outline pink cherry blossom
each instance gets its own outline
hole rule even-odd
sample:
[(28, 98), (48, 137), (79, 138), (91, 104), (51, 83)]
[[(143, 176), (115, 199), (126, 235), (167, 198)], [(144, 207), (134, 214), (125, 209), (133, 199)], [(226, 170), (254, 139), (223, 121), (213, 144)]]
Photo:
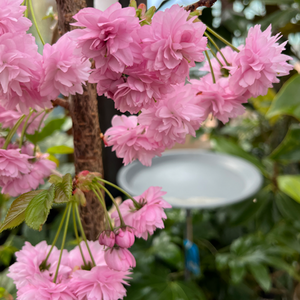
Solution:
[[(18, 289), (22, 287), (25, 287), (34, 280), (34, 276), (37, 275), (45, 278), (46, 281), (52, 280), (55, 273), (60, 252), (56, 247), (54, 247), (47, 261), (47, 266), (49, 263), (49, 270), (45, 270), (41, 271), (40, 266), (46, 257), (51, 247), (47, 245), (46, 241), (43, 241), (36, 245), (37, 246), (32, 246), (29, 242), (25, 242), (25, 244), (20, 251), (15, 253), (16, 257), (16, 262), (9, 267), (9, 272), (8, 276), (13, 279)], [(64, 270), (65, 276), (63, 277), (67, 277), (71, 270), (67, 265), (68, 261), (67, 255), (67, 251), (64, 249), (60, 267), (59, 272), (60, 274)]]
[(127, 226), (127, 227), (120, 228), (117, 232), (115, 239), (117, 245), (123, 248), (129, 248), (134, 244), (135, 238), (133, 231), (130, 227)]
[(153, 136), (155, 141), (163, 144), (164, 147), (171, 148), (176, 142), (183, 143), (187, 134), (195, 135), (195, 130), (199, 129), (200, 125), (206, 118), (205, 109), (198, 105), (195, 100), (196, 98), (196, 94), (192, 89), (191, 85), (182, 86), (184, 85), (175, 88), (173, 93), (166, 95), (166, 98), (160, 101), (148, 109), (143, 109), (138, 118), (139, 124), (149, 126), (147, 130), (149, 136)]
[[(21, 174), (17, 177), (13, 178), (8, 178), (0, 177), (0, 184), (2, 187), (1, 193), (6, 193), (12, 196), (17, 196), (35, 189), (37, 189), (40, 184), (44, 184), (44, 178), (48, 177), (51, 173), (56, 167), (55, 163), (47, 159), (50, 154), (37, 154), (37, 161), (30, 165), (30, 171), (25, 174)], [(24, 155), (26, 154), (21, 154)]]
[[(164, 224), (162, 220), (167, 218), (163, 208), (171, 208), (171, 205), (164, 200), (163, 200), (162, 196), (167, 193), (162, 191), (160, 187), (150, 187), (141, 195), (133, 198), (143, 207), (138, 209), (134, 206), (133, 201), (129, 199), (123, 202), (119, 207), (123, 218), (125, 223), (133, 228), (135, 236), (140, 238), (141, 237), (147, 240), (148, 234), (152, 235), (156, 228), (164, 228)], [(115, 226), (120, 226), (120, 220), (117, 213), (115, 211), (112, 215), (115, 221)]]
[(147, 137), (147, 127), (138, 125), (138, 120), (136, 116), (127, 117), (123, 115), (121, 116), (114, 116), (112, 120), (112, 127), (108, 129), (105, 133), (105, 139), (108, 146), (113, 146), (112, 150), (116, 152), (117, 156), (123, 158), (123, 163), (126, 165), (136, 159), (137, 159), (143, 164), (147, 166), (151, 166), (151, 159), (156, 155), (161, 156), (161, 153), (164, 149), (156, 142), (152, 140)]
[[(18, 107), (14, 110), (6, 110), (4, 107), (0, 106), (0, 124), (1, 122), (3, 128), (12, 128), (17, 122), (23, 114)], [(30, 118), (28, 122), (28, 127), (26, 131), (26, 133), (30, 134), (34, 134), (34, 133), (39, 127), (41, 119), (43, 118), (45, 119), (43, 114), (38, 115), (37, 117), (37, 113), (33, 113)], [(24, 120), (17, 130), (18, 134), (21, 134), (21, 132), (23, 128)], [(42, 123), (40, 128), (43, 128), (44, 123)]]
[(143, 44), (143, 56), (148, 60), (147, 67), (150, 71), (157, 71), (162, 81), (167, 81), (174, 84), (184, 82), (188, 75), (189, 67), (195, 66), (195, 61), (200, 62), (204, 60), (203, 52), (206, 48), (207, 40), (203, 35), (206, 27), (202, 22), (193, 22), (195, 17), (188, 20), (189, 12), (178, 5), (174, 5), (164, 11), (158, 11), (153, 17), (151, 25), (146, 25), (142, 27), (140, 34)]
[(31, 168), (29, 161), (28, 160), (33, 157), (31, 157), (25, 154), (21, 154), (18, 149), (12, 149), (8, 150), (0, 149), (0, 177), (16, 178), (20, 177), (21, 174), (27, 174), (30, 172)]
[[(104, 247), (97, 242), (99, 241), (88, 241), (88, 245), (91, 251), (93, 257), (97, 266), (106, 266), (106, 263), (104, 259)], [(68, 256), (69, 262), (68, 264), (72, 269), (81, 268), (84, 264), (80, 251), (79, 247), (77, 245), (75, 248), (70, 251)], [(87, 263), (91, 262), (91, 258), (85, 243), (83, 240), (80, 244), (84, 256)]]
[(127, 271), (127, 270), (136, 266), (136, 262), (134, 257), (128, 249), (119, 247), (113, 247), (115, 248), (108, 249), (106, 250), (104, 255), (105, 261), (108, 267), (114, 270), (119, 271)]
[(6, 110), (14, 110), (18, 106), (21, 112), (28, 114), (30, 108), (42, 107), (43, 108), (52, 106), (51, 102), (41, 96), (38, 89), (41, 77), (41, 56), (37, 51), (37, 46), (35, 43), (35, 39), (30, 34), (16, 35), (12, 33), (7, 33), (0, 36), (0, 103)]
[(120, 3), (115, 3), (103, 12), (93, 8), (85, 8), (75, 15), (74, 19), (78, 21), (72, 25), (86, 28), (84, 29), (77, 29), (72, 33), (73, 37), (77, 39), (78, 44), (81, 49), (83, 54), (88, 58), (93, 58), (97, 69), (101, 69), (103, 74), (108, 69), (117, 72), (123, 72), (125, 66), (131, 66), (135, 63), (138, 63), (142, 58), (141, 54), (140, 41), (137, 32), (140, 29), (139, 20), (136, 16), (136, 10), (132, 7), (122, 8)]
[(71, 292), (69, 287), (68, 282), (63, 282), (55, 283), (48, 279), (43, 276), (36, 274), (34, 274), (30, 283), (25, 286), (21, 287), (17, 292), (18, 300), (42, 300), (40, 299), (47, 300), (73, 300), (77, 299), (73, 293)]
[(69, 285), (69, 289), (76, 295), (76, 299), (81, 300), (114, 300), (123, 299), (126, 295), (126, 290), (123, 285), (124, 284), (129, 285), (125, 280), (130, 278), (127, 276), (131, 273), (126, 270), (124, 271), (116, 271), (106, 266), (95, 266), (90, 271), (80, 270), (73, 273), (72, 278)]
[(246, 90), (251, 93), (252, 97), (256, 97), (260, 95), (266, 95), (269, 87), (270, 89), (273, 83), (279, 82), (278, 76), (283, 76), (288, 74), (293, 67), (285, 61), (292, 59), (292, 58), (282, 53), (287, 42), (280, 44), (277, 41), (282, 37), (278, 34), (275, 36), (271, 36), (271, 24), (263, 33), (261, 30), (260, 25), (256, 25), (249, 30), (244, 49), (241, 50), (236, 56), (230, 69), (231, 78), (230, 81), (230, 85), (231, 89), (240, 94)]
[(243, 95), (239, 95), (234, 92), (230, 89), (229, 84), (230, 78), (221, 78), (214, 84), (210, 77), (205, 76), (199, 81), (195, 80), (191, 80), (193, 87), (192, 87), (195, 91), (195, 96), (197, 94), (198, 104), (201, 108), (205, 110), (205, 118), (211, 113), (217, 118), (224, 123), (228, 122), (229, 118), (233, 118), (243, 114), (245, 109), (242, 104), (247, 102), (247, 92)]
[(99, 237), (99, 244), (105, 246), (112, 248), (115, 244), (115, 233), (113, 231), (109, 230), (106, 230), (102, 231)]
[(26, 6), (20, 6), (23, 2), (23, 0), (1, 0), (0, 3), (0, 36), (5, 33), (11, 32), (12, 33), (25, 33), (29, 28), (32, 24), (31, 21), (23, 16), (23, 12), (26, 10)]
[(69, 94), (75, 95), (76, 93), (81, 94), (83, 93), (82, 85), (88, 80), (90, 71), (90, 61), (83, 58), (79, 49), (76, 49), (76, 43), (69, 36), (69, 34), (65, 34), (53, 45), (46, 44), (44, 47), (43, 56), (43, 78), (40, 90), (41, 95), (46, 97), (50, 100), (55, 100), (59, 94), (63, 94), (65, 96), (69, 96)]

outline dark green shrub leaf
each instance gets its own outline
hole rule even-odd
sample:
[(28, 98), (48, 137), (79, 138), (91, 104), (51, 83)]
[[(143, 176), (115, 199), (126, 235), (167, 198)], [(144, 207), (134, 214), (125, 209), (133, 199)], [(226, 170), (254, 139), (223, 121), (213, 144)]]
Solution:
[(282, 175), (277, 177), (277, 181), (279, 189), (286, 194), (296, 201), (299, 202), (300, 202), (300, 175)]
[(272, 284), (268, 269), (265, 265), (261, 264), (257, 264), (253, 263), (255, 264), (249, 264), (248, 266), (250, 270), (250, 271), (256, 280), (262, 288), (265, 291), (269, 291), (271, 287)]

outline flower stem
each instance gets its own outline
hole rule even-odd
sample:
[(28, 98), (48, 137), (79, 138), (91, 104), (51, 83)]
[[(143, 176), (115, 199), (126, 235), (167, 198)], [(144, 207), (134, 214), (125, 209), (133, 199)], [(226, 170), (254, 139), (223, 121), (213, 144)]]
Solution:
[[(47, 112), (46, 110), (44, 115), (40, 121), (37, 132), (39, 132), (41, 127), (42, 123), (44, 120), (47, 114)], [(37, 135), (35, 140), (34, 147), (34, 155), (36, 154), (37, 142), (38, 137)]]
[(43, 261), (45, 264), (46, 266), (47, 262), (48, 258), (49, 258), (52, 251), (56, 243), (61, 230), (63, 224), (68, 210), (68, 204), (66, 207), (62, 218), (57, 231), (54, 239), (51, 246), (50, 250), (47, 255), (44, 261)]
[(234, 51), (239, 52), (241, 51), (238, 49), (225, 39), (222, 37), (217, 33), (209, 27), (207, 26), (206, 25), (206, 30), (213, 34), (214, 36), (227, 45), (231, 47)]
[(29, 1), (29, 5), (32, 17), (33, 22), (35, 26), (40, 39), (43, 45), (45, 45), (45, 43), (40, 31), (38, 26), (37, 23), (34, 12), (32, 2), (32, 0), (27, 0)]
[(105, 183), (112, 186), (121, 192), (127, 197), (133, 201), (136, 207), (142, 208), (141, 207), (143, 206), (139, 203), (131, 196), (125, 191), (121, 188), (114, 184), (99, 177), (95, 177), (96, 179)]
[(2, 148), (3, 149), (7, 149), (7, 147), (9, 144), (11, 140), (11, 139), (23, 121), (26, 116), (27, 115), (22, 115), (15, 125), (14, 126), (10, 131), (7, 136), (5, 140), (5, 142)]
[(26, 130), (26, 132), (28, 128), (34, 121), (34, 120), (42, 114), (44, 113), (48, 114), (49, 113), (54, 109), (52, 108), (50, 109), (46, 109), (41, 111), (37, 113), (36, 114), (32, 119), (30, 123), (27, 125)]
[(211, 72), (212, 78), (214, 85), (216, 83), (215, 76), (212, 66), (210, 58), (208, 54), (207, 50), (205, 50), (205, 53), (208, 60)]
[(79, 213), (78, 207), (75, 203), (74, 205), (75, 209), (77, 218), (79, 223), (79, 228), (80, 226), (81, 233), (86, 245), (88, 251), (93, 264), (93, 266), (97, 266), (96, 265), (95, 261), (93, 257), (90, 249), (87, 242), (86, 235), (85, 235), (83, 227), (81, 221)]
[(114, 228), (113, 227), (110, 217), (109, 217), (105, 203), (105, 201), (101, 192), (98, 187), (99, 186), (95, 186), (96, 190), (97, 188), (97, 193), (96, 191), (93, 187), (91, 188), (94, 193), (99, 200), (104, 209), (106, 217), (106, 219), (111, 230), (113, 231)]
[(208, 45), (210, 51), (214, 57), (218, 62), (219, 63), (221, 68), (223, 67), (223, 65), (219, 59), (218, 58), (216, 54), (210, 46)]
[(27, 117), (23, 126), (22, 132), (21, 135), (19, 144), (19, 148), (21, 149), (23, 142), (24, 136), (27, 128), (27, 124), (33, 112), (33, 109), (30, 109), (30, 111)]
[(227, 66), (229, 66), (230, 65), (226, 59), (222, 52), (218, 46), (210, 36), (205, 32), (206, 33), (204, 33), (206, 37), (207, 37), (214, 47), (215, 47), (222, 57)]
[(84, 266), (87, 266), (87, 264), (84, 256), (83, 253), (80, 243), (80, 239), (79, 239), (77, 227), (75, 213), (75, 209), (73, 204), (73, 208), (72, 212), (73, 216), (73, 220), (74, 230), (76, 238), (79, 248), (81, 255), (83, 260)]
[(102, 185), (98, 183), (97, 184), (98, 188), (100, 188), (104, 190), (108, 195), (110, 197), (116, 208), (120, 219), (121, 227), (125, 226), (125, 222), (124, 221), (121, 213), (119, 209), (119, 207), (115, 200), (111, 194), (108, 190), (107, 188), (106, 188)]
[(67, 232), (69, 221), (71, 209), (71, 205), (69, 203), (67, 206), (68, 211), (67, 214), (67, 219), (66, 219), (64, 231), (63, 236), (61, 247), (60, 255), (59, 258), (56, 270), (53, 282), (56, 283), (56, 280), (58, 275), (59, 267), (60, 265), (63, 252), (66, 238)]
[(28, 17), (28, 0), (24, 0), (23, 4), (26, 5), (25, 16), (27, 19)]

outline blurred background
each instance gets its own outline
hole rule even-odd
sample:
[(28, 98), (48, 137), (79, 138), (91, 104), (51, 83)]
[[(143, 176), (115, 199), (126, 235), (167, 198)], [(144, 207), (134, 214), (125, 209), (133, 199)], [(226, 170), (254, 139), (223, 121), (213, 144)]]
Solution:
[[(139, 239), (131, 249), (137, 260), (137, 266), (133, 273), (126, 299), (131, 300), (145, 299), (150, 300), (262, 300), (266, 299), (283, 300), (300, 300), (300, 125), (300, 80), (298, 75), (300, 54), (300, 0), (284, 0), (246, 0), (240, 1), (218, 0), (212, 8), (203, 9), (200, 19), (236, 46), (244, 42), (249, 28), (256, 24), (261, 24), (263, 30), (271, 23), (273, 34), (281, 32), (282, 36), (280, 42), (288, 41), (285, 53), (293, 58), (294, 70), (271, 89), (266, 96), (250, 99), (244, 115), (224, 125), (213, 119), (206, 122), (197, 133), (196, 138), (188, 136), (184, 145), (176, 145), (177, 148), (207, 149), (240, 157), (255, 165), (264, 177), (263, 185), (256, 195), (237, 204), (217, 209), (192, 211), (193, 240), (200, 253), (200, 272), (196, 274), (191, 273), (187, 281), (185, 277), (185, 264), (183, 240), (185, 235), (186, 215), (185, 210), (173, 209), (168, 211), (164, 230), (159, 230), (146, 241)], [(34, 245), (43, 240), (51, 244), (62, 214), (62, 207), (57, 206), (51, 213), (42, 231), (37, 234), (24, 224), (11, 231), (0, 233), (0, 299), (16, 299), (16, 291), (12, 282), (6, 275), (8, 266), (14, 262), (14, 253), (22, 247), (26, 239)], [(39, 137), (39, 143), (42, 151), (51, 152), (51, 158), (56, 161), (59, 173), (74, 172), (72, 153), (72, 124), (67, 112), (60, 108), (56, 108), (46, 121), (47, 129)], [(34, 0), (33, 4), (42, 33), (47, 43), (53, 42), (57, 36), (55, 0)], [(105, 179), (116, 182), (116, 175), (123, 162), (108, 148), (104, 148)], [(104, 132), (110, 125), (112, 116), (117, 113), (112, 100), (103, 97), (99, 97), (100, 128)], [(175, 3), (186, 5), (195, 1), (148, 0), (148, 7), (154, 5), (158, 8), (164, 9)], [(13, 199), (0, 194), (0, 219), (2, 222)], [(102, 10), (106, 9), (114, 0), (95, 0), (86, 2)], [(70, 229), (67, 246), (70, 250), (75, 244), (75, 239)], [(200, 78), (199, 65), (191, 70), (190, 78)], [(127, 6), (129, 1), (121, 0), (122, 5)], [(112, 191), (115, 197), (120, 196), (116, 191)], [(36, 36), (34, 27), (30, 31)], [(225, 46), (215, 40), (220, 47)]]

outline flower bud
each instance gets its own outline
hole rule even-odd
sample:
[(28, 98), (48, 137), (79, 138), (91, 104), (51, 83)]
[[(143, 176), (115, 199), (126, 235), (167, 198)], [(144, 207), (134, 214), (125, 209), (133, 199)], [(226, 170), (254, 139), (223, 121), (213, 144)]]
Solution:
[(130, 227), (122, 227), (124, 228), (120, 228), (117, 233), (116, 236), (115, 240), (117, 245), (123, 248), (129, 248), (134, 244), (135, 238), (133, 231)]
[(130, 268), (136, 266), (136, 262), (134, 257), (129, 250), (124, 248), (115, 247), (107, 250), (104, 255), (104, 258), (108, 267), (115, 270), (120, 271), (126, 271)]
[(103, 230), (99, 237), (99, 241), (100, 245), (103, 245), (112, 248), (114, 246), (115, 242), (115, 233), (113, 231), (109, 230)]

